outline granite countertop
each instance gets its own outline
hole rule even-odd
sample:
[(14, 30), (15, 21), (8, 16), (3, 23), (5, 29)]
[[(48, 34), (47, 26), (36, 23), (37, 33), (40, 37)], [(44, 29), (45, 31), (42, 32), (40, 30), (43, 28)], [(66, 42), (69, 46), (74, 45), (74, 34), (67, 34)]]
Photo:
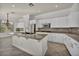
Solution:
[(70, 32), (71, 29), (65, 28), (39, 28), (37, 32), (60, 32), (58, 33), (63, 32), (61, 33), (66, 32), (64, 33)]
[(13, 33), (0, 33), (0, 38), (3, 38), (8, 37), (13, 35)]
[(70, 27), (68, 28), (39, 28), (37, 32), (41, 32), (54, 33), (63, 33), (67, 35), (75, 40), (79, 42), (79, 33), (78, 29), (79, 29), (78, 27), (71, 27), (73, 28)]
[(75, 34), (65, 34), (72, 38), (78, 42), (79, 42), (79, 35)]
[(14, 34), (17, 35), (19, 37), (25, 37), (27, 40), (29, 38), (37, 40), (41, 40), (46, 36), (48, 35), (46, 34)]
[(50, 32), (53, 33), (51, 32), (56, 33), (66, 33), (75, 34), (79, 34), (79, 28), (77, 27), (70, 27), (68, 28), (38, 28), (38, 31), (36, 32)]

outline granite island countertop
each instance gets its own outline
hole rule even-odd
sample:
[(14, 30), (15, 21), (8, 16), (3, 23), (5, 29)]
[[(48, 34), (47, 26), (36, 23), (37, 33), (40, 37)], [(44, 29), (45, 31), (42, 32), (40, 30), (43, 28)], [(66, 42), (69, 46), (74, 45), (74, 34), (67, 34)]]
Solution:
[(20, 34), (15, 34), (16, 36), (21, 37), (25, 37), (27, 40), (29, 38), (37, 40), (41, 40), (46, 36), (48, 35), (46, 34), (22, 34), (18, 33)]

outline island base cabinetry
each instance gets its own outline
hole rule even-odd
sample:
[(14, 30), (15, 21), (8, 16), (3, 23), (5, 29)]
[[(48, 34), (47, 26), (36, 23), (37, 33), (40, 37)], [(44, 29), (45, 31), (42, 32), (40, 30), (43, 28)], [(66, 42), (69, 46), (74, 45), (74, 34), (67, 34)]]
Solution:
[(28, 38), (23, 37), (13, 36), (12, 38), (13, 42), (13, 46), (14, 46), (20, 49), (25, 52), (30, 54), (31, 55), (40, 56), (45, 55), (45, 54), (47, 50), (47, 36), (40, 40), (39, 40)]

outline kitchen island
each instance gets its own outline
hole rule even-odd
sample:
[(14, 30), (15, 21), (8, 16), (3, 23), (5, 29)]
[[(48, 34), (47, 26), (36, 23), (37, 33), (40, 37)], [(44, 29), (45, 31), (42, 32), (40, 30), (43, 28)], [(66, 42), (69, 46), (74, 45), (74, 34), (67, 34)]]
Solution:
[(15, 34), (12, 38), (13, 43), (11, 44), (14, 46), (20, 49), (25, 52), (29, 53), (29, 54), (37, 56), (41, 56), (45, 55), (45, 54), (47, 50), (47, 38), (48, 40), (47, 34)]

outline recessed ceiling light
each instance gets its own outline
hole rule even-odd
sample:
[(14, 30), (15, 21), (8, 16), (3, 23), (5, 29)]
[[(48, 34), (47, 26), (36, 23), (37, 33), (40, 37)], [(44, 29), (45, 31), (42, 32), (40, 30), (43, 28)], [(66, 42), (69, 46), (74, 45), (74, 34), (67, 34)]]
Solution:
[(58, 8), (58, 5), (54, 6), (57, 8)]
[(13, 9), (15, 6), (16, 5), (12, 5)]

